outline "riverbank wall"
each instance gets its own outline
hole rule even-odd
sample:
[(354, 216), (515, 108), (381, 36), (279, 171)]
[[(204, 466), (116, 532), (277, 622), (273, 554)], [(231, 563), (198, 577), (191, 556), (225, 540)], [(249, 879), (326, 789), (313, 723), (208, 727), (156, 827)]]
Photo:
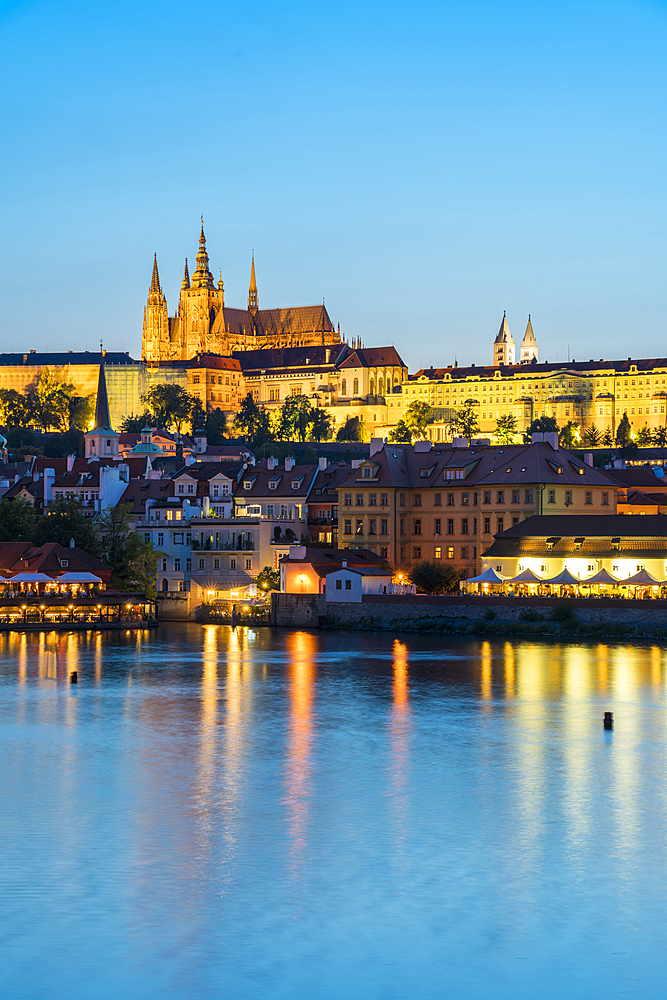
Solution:
[(297, 627), (378, 631), (405, 631), (484, 635), (575, 635), (598, 637), (629, 636), (667, 638), (667, 603), (659, 600), (522, 598), (452, 596), (448, 597), (365, 595), (360, 603), (327, 603), (324, 595), (280, 594), (272, 594), (271, 624), (277, 627), (293, 628)]

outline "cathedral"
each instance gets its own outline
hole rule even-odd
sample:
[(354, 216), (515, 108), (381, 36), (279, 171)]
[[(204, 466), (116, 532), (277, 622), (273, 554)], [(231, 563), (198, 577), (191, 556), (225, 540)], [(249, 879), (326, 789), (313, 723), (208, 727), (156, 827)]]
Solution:
[(222, 274), (217, 284), (210, 269), (202, 220), (196, 266), (190, 279), (187, 257), (176, 315), (169, 317), (165, 293), (161, 287), (156, 256), (154, 260), (152, 278), (143, 320), (142, 359), (149, 365), (177, 361), (188, 361), (202, 352), (228, 356), (234, 351), (336, 344), (340, 343), (340, 330), (335, 330), (324, 305), (265, 310), (259, 309), (254, 259), (253, 255), (247, 309), (225, 307)]
[[(515, 357), (515, 342), (511, 334), (505, 312), (499, 331), (494, 342), (494, 352), (493, 362), (494, 366), (508, 366), (517, 363)], [(520, 350), (520, 364), (537, 363), (538, 359), (538, 346), (533, 330), (530, 315)]]

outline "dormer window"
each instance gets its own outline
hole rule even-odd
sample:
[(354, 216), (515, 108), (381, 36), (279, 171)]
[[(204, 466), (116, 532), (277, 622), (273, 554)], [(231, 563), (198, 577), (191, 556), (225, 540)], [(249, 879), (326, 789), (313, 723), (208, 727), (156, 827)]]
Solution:
[[(243, 486), (245, 490), (250, 490), (252, 486), (252, 481), (248, 480), (243, 481)], [(271, 487), (271, 484), (268, 485)]]
[(299, 480), (292, 480), (292, 481), (291, 485), (293, 490), (298, 490), (301, 484), (302, 480), (298, 479)]
[(366, 478), (371, 478), (372, 476), (372, 469), (369, 467), (365, 467), (363, 471), (363, 477)]
[(61, 559), (59, 560), (61, 568), (65, 568), (64, 569), (68, 568), (69, 563), (67, 559)]
[(274, 481), (269, 481), (268, 485), (270, 490), (276, 490), (278, 484), (277, 481), (273, 480)]

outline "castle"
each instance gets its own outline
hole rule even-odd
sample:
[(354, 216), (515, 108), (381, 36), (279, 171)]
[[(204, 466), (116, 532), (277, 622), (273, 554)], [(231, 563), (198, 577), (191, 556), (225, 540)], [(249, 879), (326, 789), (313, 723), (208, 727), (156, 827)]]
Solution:
[(258, 308), (258, 297), (253, 254), (247, 309), (228, 308), (224, 302), (224, 285), (221, 272), (217, 285), (210, 270), (202, 219), (195, 270), (190, 277), (186, 258), (177, 311), (173, 318), (168, 315), (166, 295), (161, 287), (156, 254), (154, 259), (152, 278), (143, 320), (142, 360), (151, 365), (180, 360), (187, 361), (201, 353), (229, 356), (233, 351), (340, 344), (340, 329), (335, 330), (324, 305), (263, 310)]

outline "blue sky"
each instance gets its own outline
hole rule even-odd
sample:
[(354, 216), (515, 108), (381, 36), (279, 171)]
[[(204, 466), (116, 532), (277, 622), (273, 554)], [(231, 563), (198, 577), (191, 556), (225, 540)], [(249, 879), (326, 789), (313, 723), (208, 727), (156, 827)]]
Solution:
[(343, 332), (370, 345), (394, 343), (408, 365), (488, 363), (504, 309), (517, 342), (531, 313), (542, 361), (575, 358), (667, 356), (666, 207), (667, 3), (651, 0), (583, 2), (308, 3), (98, 3), (45, 0), (0, 4), (2, 114), (0, 284), (0, 351), (94, 349), (102, 337), (107, 349), (140, 354), (141, 318), (156, 250), (170, 313), (174, 312), (185, 257), (196, 253), (199, 216), (204, 213), (212, 269), (223, 271), (227, 305), (246, 304), (251, 250), (255, 249), (260, 307), (322, 302)]

